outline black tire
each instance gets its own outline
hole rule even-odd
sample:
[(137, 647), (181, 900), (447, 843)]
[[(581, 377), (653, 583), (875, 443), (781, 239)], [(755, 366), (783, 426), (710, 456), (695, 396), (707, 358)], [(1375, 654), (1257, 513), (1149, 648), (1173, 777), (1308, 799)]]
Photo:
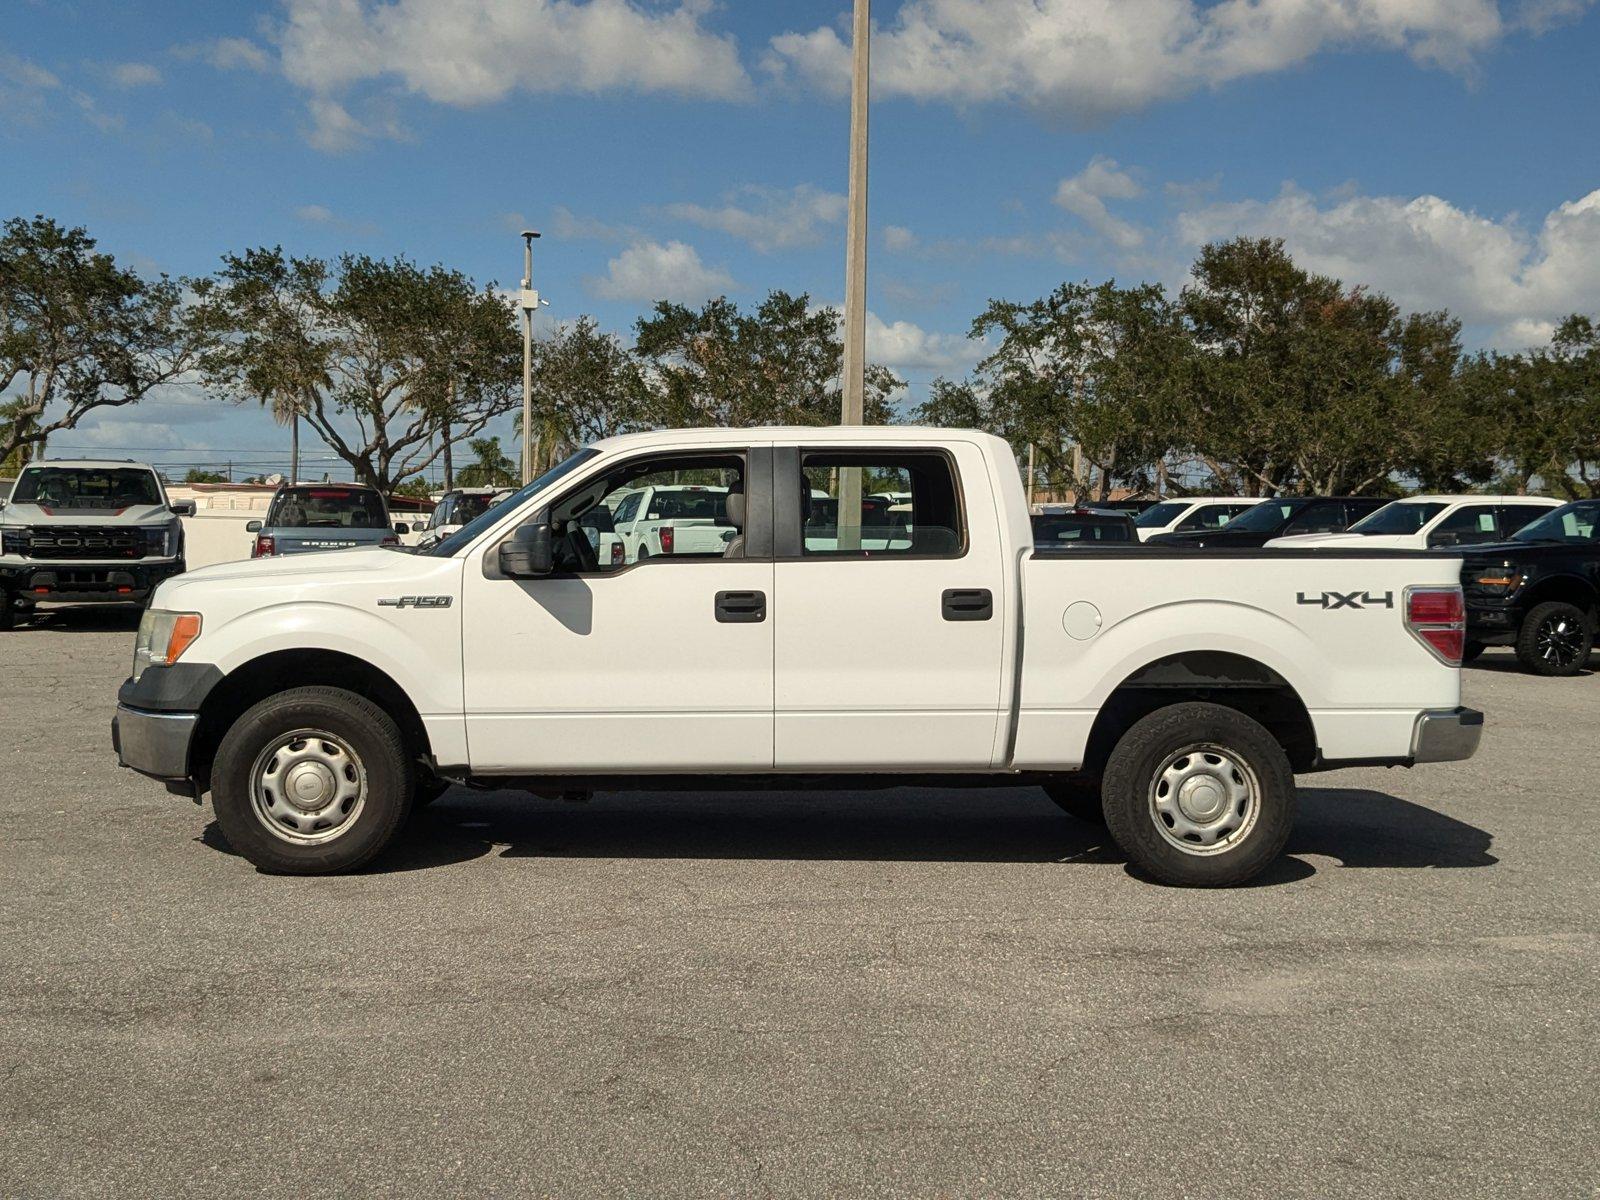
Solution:
[(0, 591), (0, 632), (10, 631), (14, 628), (16, 620), (16, 611), (15, 602), (8, 592)]
[(1081, 822), (1103, 828), (1106, 824), (1101, 795), (1101, 781), (1099, 777), (1087, 775), (1073, 775), (1054, 778), (1044, 784), (1043, 789), (1048, 797), (1068, 815)]
[[(414, 766), (399, 729), (387, 713), (362, 696), (339, 688), (315, 686), (290, 689), (261, 701), (241, 716), (225, 734), (212, 767), (212, 802), (217, 821), (231, 846), (256, 866), (271, 872), (308, 875), (350, 871), (368, 862), (386, 847), (408, 816), (416, 783)], [(346, 744), (365, 771), (365, 790), (361, 805), (341, 833), (317, 844), (300, 844), (272, 832), (254, 807), (251, 776), (259, 757), (270, 751), (273, 741), (301, 730), (315, 730)]]
[(1560, 601), (1549, 601), (1537, 605), (1530, 610), (1520, 626), (1515, 646), (1518, 662), (1530, 673), (1548, 677), (1577, 675), (1585, 668), (1594, 641), (1594, 630), (1589, 615), (1576, 605)]
[[(1157, 710), (1135, 723), (1121, 738), (1105, 764), (1102, 795), (1106, 823), (1115, 842), (1137, 866), (1162, 883), (1180, 886), (1221, 887), (1245, 883), (1279, 857), (1292, 828), (1295, 799), (1294, 775), (1282, 747), (1262, 725), (1235, 710), (1209, 703), (1184, 702)], [(1241, 823), (1207, 849), (1197, 838), (1191, 850), (1174, 845), (1180, 830), (1157, 811), (1157, 791), (1169, 762), (1177, 772), (1189, 771), (1199, 785), (1199, 800), (1213, 794), (1220, 807), (1221, 828), (1234, 819)], [(1254, 816), (1242, 816), (1250, 802), (1228, 800), (1239, 788), (1254, 795)]]
[(1464, 645), (1462, 657), (1463, 664), (1472, 662), (1482, 655), (1487, 647), (1483, 642), (1468, 641)]

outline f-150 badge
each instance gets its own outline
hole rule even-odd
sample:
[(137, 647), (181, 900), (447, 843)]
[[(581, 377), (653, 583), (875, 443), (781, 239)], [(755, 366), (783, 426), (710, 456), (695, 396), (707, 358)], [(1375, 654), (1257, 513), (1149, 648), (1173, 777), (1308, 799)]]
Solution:
[(437, 609), (449, 608), (453, 602), (453, 597), (449, 595), (440, 596), (404, 596), (397, 598), (382, 598), (377, 601), (378, 606), (402, 608)]
[(1319, 594), (1309, 595), (1303, 592), (1296, 593), (1298, 605), (1316, 606), (1326, 610), (1332, 610), (1345, 608), (1358, 609), (1373, 607), (1394, 608), (1394, 599), (1392, 591), (1376, 595), (1368, 591), (1354, 591), (1347, 593), (1325, 591)]

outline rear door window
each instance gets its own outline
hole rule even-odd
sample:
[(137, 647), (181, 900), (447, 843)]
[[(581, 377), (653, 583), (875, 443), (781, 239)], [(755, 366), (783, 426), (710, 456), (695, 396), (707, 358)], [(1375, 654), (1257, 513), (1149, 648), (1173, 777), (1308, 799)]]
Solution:
[[(803, 453), (801, 465), (807, 495), (803, 499), (803, 555), (874, 558), (895, 556), (958, 557), (965, 552), (965, 532), (954, 464), (943, 453), (928, 451), (895, 452), (879, 450), (869, 452), (813, 451)], [(841, 499), (855, 495), (855, 521), (841, 520)]]

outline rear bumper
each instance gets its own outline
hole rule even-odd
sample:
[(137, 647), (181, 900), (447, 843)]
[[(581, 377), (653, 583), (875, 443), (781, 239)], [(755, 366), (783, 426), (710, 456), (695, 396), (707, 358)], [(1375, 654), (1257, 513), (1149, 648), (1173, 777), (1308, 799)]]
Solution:
[(151, 777), (171, 782), (187, 780), (189, 776), (190, 750), (199, 715), (191, 712), (153, 712), (119, 705), (112, 723), (112, 743), (120, 764)]
[(68, 562), (0, 564), (0, 587), (17, 596), (38, 602), (79, 602), (124, 603), (142, 602), (162, 581), (185, 571), (184, 561), (180, 559), (145, 562), (76, 564)]
[(1463, 707), (1454, 709), (1425, 711), (1417, 716), (1412, 739), (1411, 758), (1414, 763), (1457, 761), (1471, 758), (1479, 746), (1485, 715), (1480, 711)]

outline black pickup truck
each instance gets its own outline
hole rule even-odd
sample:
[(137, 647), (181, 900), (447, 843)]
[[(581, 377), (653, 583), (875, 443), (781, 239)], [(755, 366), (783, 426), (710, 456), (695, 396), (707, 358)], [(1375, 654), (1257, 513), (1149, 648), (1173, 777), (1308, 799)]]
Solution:
[(1488, 645), (1513, 645), (1521, 666), (1533, 673), (1552, 676), (1579, 674), (1587, 665), (1600, 609), (1600, 500), (1578, 501), (1552, 510), (1502, 543), (1473, 547), (1464, 559), (1462, 579), (1468, 618), (1465, 659), (1472, 659)]

